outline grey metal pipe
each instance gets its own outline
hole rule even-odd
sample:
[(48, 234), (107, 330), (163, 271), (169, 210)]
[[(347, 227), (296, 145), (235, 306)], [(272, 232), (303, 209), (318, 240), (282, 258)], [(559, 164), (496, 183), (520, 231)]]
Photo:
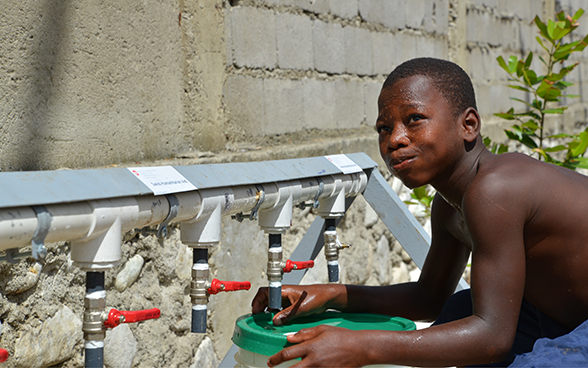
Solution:
[(282, 297), (281, 299), (282, 279), (282, 241), (281, 234), (269, 234), (268, 270), (269, 290), (269, 301), (268, 308), (274, 310), (282, 310)]
[(191, 332), (196, 333), (206, 333), (207, 321), (207, 303), (208, 299), (207, 290), (207, 286), (209, 273), (208, 266), (208, 248), (193, 248), (193, 264), (194, 262), (191, 288), (192, 310), (192, 317)]
[[(102, 327), (102, 313), (104, 310), (103, 305), (105, 301), (104, 298), (95, 298), (89, 301), (88, 295), (105, 294), (104, 272), (86, 272), (86, 311), (84, 317), (85, 359), (85, 368), (103, 368), (103, 360), (104, 339), (105, 333)], [(102, 306), (102, 312), (99, 307), (95, 308), (97, 306)], [(98, 301), (94, 304), (92, 301)]]

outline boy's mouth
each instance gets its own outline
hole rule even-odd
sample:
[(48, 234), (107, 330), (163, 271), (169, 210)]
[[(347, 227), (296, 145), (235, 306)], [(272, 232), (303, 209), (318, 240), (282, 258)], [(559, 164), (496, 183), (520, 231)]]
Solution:
[(391, 160), (389, 165), (392, 170), (397, 172), (406, 169), (412, 162), (415, 158), (414, 156), (407, 156), (405, 157), (401, 157), (395, 158)]

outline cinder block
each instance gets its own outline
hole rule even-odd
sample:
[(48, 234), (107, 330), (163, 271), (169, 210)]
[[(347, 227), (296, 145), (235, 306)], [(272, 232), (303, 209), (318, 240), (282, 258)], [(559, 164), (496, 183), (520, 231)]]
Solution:
[(339, 0), (328, 0), (329, 8), (330, 13), (343, 18), (351, 19), (358, 15), (359, 9), (358, 4), (358, 0), (347, 0), (343, 1)]
[(467, 65), (468, 69), (467, 71), (471, 79), (476, 81), (484, 79), (484, 74), (485, 72), (483, 68), (481, 47), (473, 47), (467, 54)]
[(230, 9), (226, 9), (224, 20), (224, 38), (226, 50), (226, 66), (230, 66), (233, 65), (233, 54), (232, 37), (231, 33), (232, 21), (231, 23), (232, 15), (232, 8), (228, 8)]
[(365, 112), (365, 120), (364, 124), (368, 126), (375, 126), (378, 115), (378, 98), (382, 87), (382, 83), (376, 82), (366, 82), (364, 96), (365, 94), (365, 104), (364, 108)]
[(329, 11), (329, 0), (291, 0), (291, 3), (296, 6), (308, 11), (320, 14), (327, 14)]
[(371, 32), (372, 39), (373, 61), (373, 70), (374, 74), (387, 75), (391, 72), (396, 65), (396, 48), (395, 44), (397, 40), (394, 34), (387, 32)]
[(428, 36), (416, 36), (416, 44), (415, 57), (433, 57), (435, 53), (435, 38)]
[(278, 66), (285, 69), (292, 69), (305, 70), (313, 68), (312, 23), (309, 17), (285, 13), (279, 13), (276, 17), (277, 22), (276, 27), (277, 34)]
[(265, 135), (269, 135), (290, 133), (303, 130), (304, 120), (302, 81), (285, 79), (264, 79), (263, 85), (264, 87), (263, 95), (265, 107), (265, 119), (262, 123), (262, 129)]
[(396, 40), (395, 44), (396, 48), (396, 66), (406, 61), (414, 58), (416, 54), (416, 45), (417, 41), (416, 37), (411, 34), (407, 33), (397, 33), (395, 36)]
[(520, 42), (520, 38), (519, 29), (517, 22), (511, 19), (503, 19), (493, 18), (492, 22), (494, 26), (497, 31), (490, 34), (490, 38), (488, 43), (494, 46), (498, 46), (502, 45), (509, 49), (514, 50), (521, 50)]
[(261, 136), (264, 132), (260, 128), (261, 122), (265, 122), (265, 115), (263, 93), (263, 79), (243, 76), (229, 76), (225, 84), (223, 92), (224, 98), (224, 103), (227, 108), (227, 118), (229, 122), (241, 129), (243, 133), (255, 136)]
[(435, 1), (429, 1), (424, 4), (425, 8), (424, 10), (423, 29), (428, 33), (434, 33), (436, 30), (437, 15), (436, 12), (436, 5), (437, 5)]
[(403, 29), (405, 28), (407, 16), (406, 9), (412, 6), (412, 1), (408, 2), (404, 0), (385, 0), (384, 4), (383, 19), (381, 23), (386, 27), (392, 29)]
[(343, 28), (338, 24), (333, 24), (318, 20), (313, 21), (313, 44), (314, 64), (317, 71), (337, 74), (342, 74), (345, 70), (345, 45)]
[(304, 123), (304, 129), (316, 129), (329, 130), (336, 129), (335, 114), (336, 107), (335, 96), (335, 83), (331, 80), (302, 79), (303, 99)]
[(362, 19), (368, 22), (383, 24), (384, 18), (384, 0), (359, 0), (358, 7), (359, 13)]
[(434, 46), (434, 57), (442, 59), (448, 59), (448, 42), (446, 38), (435, 38), (437, 39), (433, 40)]
[(390, 29), (404, 29), (406, 24), (406, 19), (405, 8), (406, 10), (405, 0), (359, 0), (359, 14), (366, 21), (380, 24)]
[(363, 29), (350, 26), (346, 26), (343, 30), (345, 50), (345, 71), (348, 73), (362, 75), (373, 75), (372, 58), (372, 41), (371, 34), (367, 29)]
[(525, 22), (516, 22), (515, 28), (517, 26), (520, 42), (520, 49), (524, 50), (525, 53), (528, 53), (530, 51), (536, 52), (538, 47), (541, 47), (537, 42), (535, 38), (536, 36), (535, 31), (532, 26)]
[(357, 128), (361, 125), (365, 118), (364, 109), (364, 91), (363, 84), (358, 81), (354, 81), (339, 79), (335, 81), (335, 94), (336, 108), (335, 113), (336, 129), (350, 129)]
[(435, 8), (436, 30), (436, 34), (447, 35), (448, 31), (449, 23), (449, 0), (435, 0)]
[(406, 18), (406, 27), (414, 29), (420, 29), (424, 23), (425, 13), (425, 0), (411, 0), (409, 6), (406, 6), (405, 10)]
[(233, 47), (233, 56), (235, 64), (240, 67), (265, 68), (274, 69), (277, 64), (275, 15), (272, 11), (251, 7), (234, 7), (230, 14), (231, 16), (232, 30), (231, 34)]

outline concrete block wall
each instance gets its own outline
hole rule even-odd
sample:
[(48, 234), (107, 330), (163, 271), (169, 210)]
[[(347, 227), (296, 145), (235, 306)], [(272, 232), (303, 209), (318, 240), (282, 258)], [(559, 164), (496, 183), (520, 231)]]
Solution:
[[(540, 74), (546, 72), (538, 56), (546, 53), (535, 39), (539, 34), (533, 20), (537, 15), (544, 21), (555, 18), (555, 12), (563, 10), (568, 14), (573, 14), (580, 8), (588, 9), (588, 2), (580, 0), (540, 1), (473, 0), (467, 3), (466, 30), (467, 51), (466, 56), (466, 70), (472, 78), (477, 95), (478, 107), (483, 118), (483, 133), (498, 141), (505, 140), (503, 129), (510, 126), (511, 122), (495, 117), (493, 113), (506, 111), (512, 107), (518, 110), (524, 109), (523, 104), (510, 100), (514, 97), (529, 101), (533, 98), (520, 91), (505, 87), (508, 74), (496, 63), (496, 58), (501, 55), (506, 61), (510, 55), (525, 57), (530, 52), (534, 53), (533, 66)], [(573, 54), (566, 65), (572, 62), (581, 63), (565, 80), (576, 84), (568, 89), (569, 94), (582, 94), (580, 99), (562, 99), (562, 103), (570, 106), (565, 115), (559, 117), (551, 116), (547, 126), (549, 133), (577, 131), (579, 126), (584, 126), (588, 115), (586, 111), (588, 101), (584, 92), (588, 92), (585, 86), (585, 71), (588, 64), (588, 54)], [(588, 34), (588, 25), (581, 18), (580, 27), (575, 31), (576, 37)]]
[(447, 59), (448, 51), (447, 44), (449, 0), (413, 1), (409, 7), (405, 1), (361, 0), (350, 1), (270, 0), (233, 2), (225, 10), (225, 33), (227, 40), (227, 78), (224, 89), (224, 102), (228, 125), (242, 137), (259, 137), (269, 134), (294, 134), (303, 130), (351, 130), (374, 125), (377, 112), (377, 98), (381, 84), (397, 64), (416, 56), (432, 56)]

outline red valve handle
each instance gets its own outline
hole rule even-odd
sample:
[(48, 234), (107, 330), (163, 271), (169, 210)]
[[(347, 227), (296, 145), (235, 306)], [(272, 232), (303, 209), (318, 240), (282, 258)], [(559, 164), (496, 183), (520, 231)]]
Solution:
[(108, 315), (108, 319), (103, 323), (106, 328), (113, 328), (117, 326), (121, 323), (132, 323), (146, 320), (159, 318), (161, 314), (160, 310), (157, 308), (151, 308), (153, 309), (134, 311), (120, 311), (115, 309), (111, 309)]
[(314, 261), (310, 260), (311, 261), (294, 261), (288, 260), (286, 261), (286, 265), (283, 269), (283, 272), (288, 273), (294, 270), (300, 270), (314, 267)]
[(0, 363), (4, 362), (8, 359), (9, 355), (8, 351), (4, 349), (0, 349)]
[(221, 281), (216, 278), (212, 280), (210, 288), (208, 290), (208, 294), (214, 295), (222, 291), (232, 291), (245, 290), (249, 290), (251, 286), (251, 283), (247, 281), (242, 282), (236, 281)]

